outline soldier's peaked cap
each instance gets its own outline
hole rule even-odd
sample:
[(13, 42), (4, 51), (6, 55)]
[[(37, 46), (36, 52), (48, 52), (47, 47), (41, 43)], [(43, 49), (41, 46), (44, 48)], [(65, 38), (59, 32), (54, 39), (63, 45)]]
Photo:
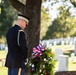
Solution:
[(18, 14), (18, 19), (21, 19), (27, 22), (28, 25), (29, 19), (29, 18), (22, 14)]

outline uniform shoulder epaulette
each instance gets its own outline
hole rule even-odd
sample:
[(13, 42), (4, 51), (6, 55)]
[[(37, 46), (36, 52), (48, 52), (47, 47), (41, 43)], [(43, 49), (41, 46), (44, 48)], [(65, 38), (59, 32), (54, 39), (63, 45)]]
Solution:
[(19, 30), (19, 32), (25, 32), (23, 30)]

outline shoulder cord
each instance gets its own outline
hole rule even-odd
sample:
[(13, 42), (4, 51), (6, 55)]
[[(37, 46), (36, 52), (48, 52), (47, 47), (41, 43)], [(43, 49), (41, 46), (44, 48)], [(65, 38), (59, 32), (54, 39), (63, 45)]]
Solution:
[(19, 30), (17, 38), (17, 42), (18, 46), (20, 46), (19, 39), (20, 35), (20, 31)]

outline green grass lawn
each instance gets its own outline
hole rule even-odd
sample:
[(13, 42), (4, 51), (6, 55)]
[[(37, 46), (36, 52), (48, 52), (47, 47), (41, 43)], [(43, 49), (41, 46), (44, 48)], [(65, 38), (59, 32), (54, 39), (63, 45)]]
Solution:
[(71, 58), (69, 58), (68, 65), (68, 70), (71, 71), (76, 71), (76, 55), (74, 58), (74, 62), (71, 61)]
[[(76, 55), (74, 58), (74, 62), (71, 61), (71, 60), (70, 54), (72, 53), (64, 53), (67, 54), (69, 56), (68, 63), (68, 71), (76, 71)], [(6, 67), (2, 67), (2, 64), (0, 60), (0, 75), (7, 75), (7, 68)], [(2, 51), (1, 49), (0, 54), (0, 59), (5, 58), (6, 58), (6, 53), (7, 55), (6, 51)], [(71, 47), (71, 48), (68, 46), (65, 46), (63, 47), (65, 51), (66, 49), (69, 50), (67, 49), (71, 50), (69, 49), (74, 49), (74, 46)], [(57, 70), (58, 66), (58, 62), (57, 61), (55, 67)], [(62, 48), (62, 45), (61, 47), (59, 46), (56, 48)], [(53, 49), (55, 48), (53, 47), (52, 47)]]
[[(7, 68), (6, 67), (2, 67), (2, 62), (0, 60), (0, 75), (7, 75)], [(6, 51), (2, 51), (1, 49), (0, 54), (0, 59), (5, 58), (6, 58), (6, 53), (7, 55)]]
[(0, 67), (0, 75), (8, 75), (7, 72), (7, 68), (3, 67)]

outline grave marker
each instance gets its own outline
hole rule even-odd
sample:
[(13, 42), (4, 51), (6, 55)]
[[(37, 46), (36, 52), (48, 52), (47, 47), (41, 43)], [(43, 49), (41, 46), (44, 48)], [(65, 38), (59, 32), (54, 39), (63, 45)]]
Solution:
[(55, 56), (56, 60), (59, 60), (59, 55), (63, 55), (63, 53), (62, 49), (55, 49)]
[(75, 41), (75, 44), (74, 45), (75, 47), (74, 52), (76, 56), (76, 39)]
[(68, 71), (68, 56), (66, 55), (59, 55), (58, 67), (58, 71)]

